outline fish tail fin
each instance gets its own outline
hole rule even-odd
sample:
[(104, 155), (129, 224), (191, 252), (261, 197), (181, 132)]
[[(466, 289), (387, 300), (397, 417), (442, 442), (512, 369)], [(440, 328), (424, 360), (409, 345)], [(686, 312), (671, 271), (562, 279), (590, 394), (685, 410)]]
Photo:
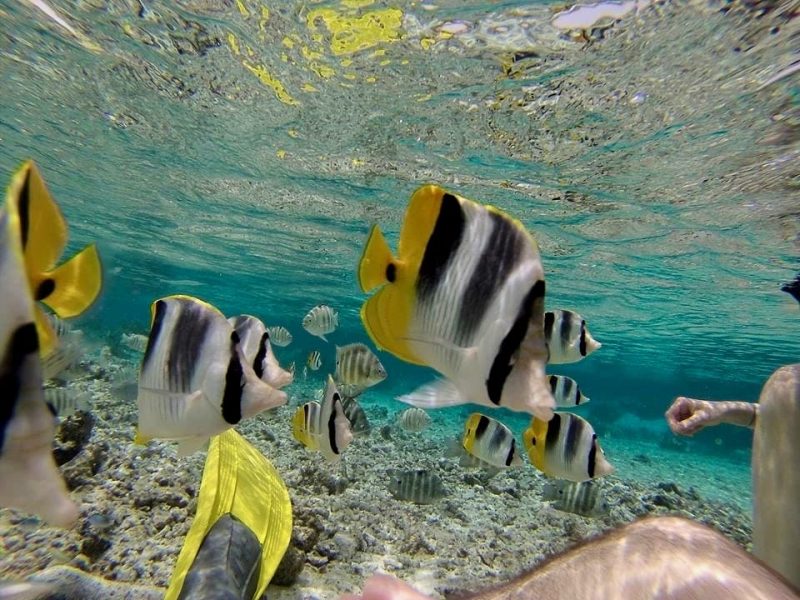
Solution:
[(387, 273), (390, 265), (394, 264), (394, 257), (378, 225), (373, 225), (366, 243), (359, 263), (358, 278), (361, 290), (366, 293), (392, 280)]
[(35, 287), (36, 297), (52, 309), (59, 317), (66, 318), (77, 316), (86, 310), (96, 298), (100, 292), (102, 284), (102, 269), (96, 246), (91, 244), (52, 271), (41, 275), (41, 280)]

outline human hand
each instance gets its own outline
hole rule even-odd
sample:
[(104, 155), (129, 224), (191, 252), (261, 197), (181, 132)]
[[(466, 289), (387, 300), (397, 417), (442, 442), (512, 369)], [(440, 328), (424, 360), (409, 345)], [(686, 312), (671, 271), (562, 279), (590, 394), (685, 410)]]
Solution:
[(362, 595), (353, 595), (349, 594), (342, 596), (340, 600), (432, 600), (427, 596), (423, 595), (415, 590), (410, 586), (395, 578), (388, 575), (384, 575), (376, 574), (369, 578), (364, 587)]
[(666, 421), (673, 433), (677, 435), (690, 436), (707, 426), (716, 425), (721, 422), (721, 407), (718, 403), (679, 396), (665, 413)]

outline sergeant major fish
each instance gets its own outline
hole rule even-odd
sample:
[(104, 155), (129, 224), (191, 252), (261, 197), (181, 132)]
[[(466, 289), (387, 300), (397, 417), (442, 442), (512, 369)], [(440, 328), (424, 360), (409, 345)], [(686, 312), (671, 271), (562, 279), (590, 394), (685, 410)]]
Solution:
[(342, 392), (352, 397), (360, 395), (364, 390), (377, 384), (386, 379), (387, 373), (377, 357), (364, 343), (354, 343), (336, 348), (336, 370), (334, 376), (337, 386)]
[(425, 185), (412, 195), (402, 226), (397, 256), (393, 255), (378, 225), (372, 227), (359, 264), (358, 279), (363, 292), (381, 288), (362, 305), (361, 318), (374, 343), (410, 363), (432, 366), (448, 379), (427, 385), (426, 394), (404, 396), (404, 401), (425, 409), (471, 402), (492, 407), (500, 406), (537, 415), (546, 421), (552, 416), (554, 401), (544, 374), (547, 351), (544, 336), (544, 274), (536, 242), (520, 223), (497, 209), (462, 198), (434, 185)]
[(342, 453), (352, 441), (353, 436), (350, 423), (345, 415), (341, 396), (329, 374), (321, 403), (309, 402), (299, 407), (292, 418), (292, 435), (309, 450), (318, 451), (329, 461), (338, 461)]
[(252, 366), (255, 373), (260, 379), (276, 389), (280, 389), (293, 382), (293, 375), (281, 367), (272, 350), (269, 331), (259, 318), (249, 315), (241, 315), (227, 319), (239, 336), (241, 347), (245, 360)]
[(403, 471), (389, 470), (390, 481), (387, 488), (394, 498), (419, 504), (430, 504), (448, 494), (436, 472), (425, 469)]
[(310, 310), (305, 316), (302, 323), (303, 328), (311, 334), (318, 337), (327, 342), (325, 335), (334, 332), (338, 326), (338, 313), (328, 305), (317, 305)]
[(315, 350), (310, 352), (307, 358), (306, 364), (312, 371), (316, 371), (320, 369), (322, 362), (321, 356), (319, 351)]
[(263, 411), (286, 403), (287, 395), (260, 380), (243, 354), (238, 334), (221, 313), (211, 305), (190, 296), (170, 296), (156, 301), (151, 305), (152, 321), (148, 344), (140, 370), (138, 396), (139, 419), (136, 443), (144, 443), (153, 438), (178, 441), (178, 454), (185, 455), (200, 449), (211, 436), (224, 432), (245, 418), (250, 418)]
[(273, 326), (267, 328), (270, 335), (270, 339), (273, 344), (280, 347), (286, 347), (293, 341), (293, 337), (289, 331), (284, 326)]
[(603, 496), (599, 483), (594, 480), (579, 482), (573, 482), (561, 480), (552, 480), (544, 484), (542, 499), (553, 502), (553, 507), (560, 511), (569, 512), (588, 517), (598, 517), (609, 513), (609, 507)]

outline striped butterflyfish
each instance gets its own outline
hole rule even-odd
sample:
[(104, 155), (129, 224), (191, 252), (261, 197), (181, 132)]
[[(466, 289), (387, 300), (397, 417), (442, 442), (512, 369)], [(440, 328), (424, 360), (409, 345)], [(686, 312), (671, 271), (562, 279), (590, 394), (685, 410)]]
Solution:
[(585, 319), (573, 311), (556, 309), (552, 311), (546, 311), (544, 318), (544, 332), (548, 349), (548, 364), (561, 364), (577, 362), (601, 347), (601, 343), (597, 342), (588, 331)]
[(322, 361), (320, 353), (318, 350), (312, 350), (308, 355), (306, 363), (307, 367), (314, 371), (319, 370), (322, 364)]
[(265, 410), (285, 404), (287, 395), (259, 379), (242, 352), (239, 335), (218, 309), (196, 298), (177, 295), (156, 300), (151, 307), (151, 328), (139, 375), (138, 400), (139, 417), (136, 441), (142, 444), (153, 438), (178, 441), (178, 454), (185, 455), (200, 449), (209, 438), (230, 428), (245, 418), (250, 418)]
[(40, 360), (34, 301), (28, 282), (21, 235), (19, 204), (9, 197), (0, 211), (0, 294), (2, 301), (0, 312), (0, 507), (11, 507), (37, 515), (52, 525), (65, 527), (73, 524), (79, 515), (78, 509), (69, 497), (66, 486), (56, 466), (52, 452), (55, 421), (44, 400), (42, 365)]
[(338, 326), (338, 312), (326, 305), (317, 305), (310, 310), (305, 316), (302, 322), (302, 327), (312, 335), (319, 337), (324, 341), (328, 341), (324, 335), (334, 332)]
[[(447, 379), (430, 385), (432, 390), (418, 406), (432, 408), (470, 402), (492, 407), (500, 406), (537, 415), (544, 420), (551, 418), (554, 402), (544, 374), (547, 352), (543, 331), (545, 280), (537, 244), (521, 223), (497, 209), (462, 198), (434, 185), (423, 186), (412, 195), (401, 230), (397, 256), (393, 255), (378, 225), (370, 231), (358, 268), (359, 285), (364, 293), (379, 288), (362, 306), (361, 319), (376, 346), (410, 363), (431, 366)], [(414, 393), (405, 399), (414, 404)]]
[(352, 397), (356, 397), (366, 389), (375, 385), (386, 379), (387, 373), (377, 357), (364, 343), (353, 343), (343, 346), (336, 346), (336, 368), (334, 379), (339, 389), (344, 393)]
[(474, 413), (467, 419), (462, 444), (467, 453), (488, 465), (499, 468), (518, 466), (522, 464), (516, 445), (516, 441), (510, 429), (500, 422), (494, 419), (479, 413)]
[[(58, 206), (50, 194), (34, 162), (26, 161), (13, 176), (7, 192), (6, 203), (14, 203), (18, 216), (18, 223), (28, 284), (35, 301), (40, 301), (62, 318), (74, 317), (84, 312), (94, 301), (100, 292), (102, 283), (102, 270), (96, 246), (92, 244), (84, 248), (64, 263), (56, 265), (67, 244), (68, 231), (66, 222)], [(57, 336), (44, 311), (37, 305), (35, 311), (35, 320), (39, 341), (39, 352), (42, 357), (49, 355), (57, 346)]]
[(280, 389), (293, 382), (293, 375), (281, 367), (272, 349), (270, 334), (268, 329), (259, 318), (249, 315), (241, 315), (227, 319), (239, 336), (241, 348), (245, 359), (252, 367), (255, 373), (260, 379), (276, 389)]
[(588, 403), (591, 399), (583, 394), (575, 380), (566, 376), (554, 375), (549, 375), (548, 379), (553, 396), (558, 407), (570, 407)]
[(294, 438), (311, 451), (319, 451), (328, 461), (337, 461), (343, 452), (352, 440), (353, 436), (350, 423), (345, 414), (342, 402), (342, 398), (331, 376), (329, 374), (321, 402), (309, 402), (299, 407), (292, 418), (292, 431)]
[(564, 412), (556, 412), (551, 420), (546, 422), (534, 417), (523, 435), (523, 442), (533, 465), (542, 472), (550, 477), (578, 482), (606, 475), (614, 471), (606, 459), (595, 432), (589, 422), (579, 416)]

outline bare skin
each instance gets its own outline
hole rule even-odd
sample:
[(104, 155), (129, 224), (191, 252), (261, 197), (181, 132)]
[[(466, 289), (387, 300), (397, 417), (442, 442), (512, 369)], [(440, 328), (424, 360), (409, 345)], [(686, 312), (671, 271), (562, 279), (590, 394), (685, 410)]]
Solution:
[(705, 427), (716, 425), (723, 423), (754, 428), (758, 413), (758, 404), (739, 401), (709, 401), (680, 396), (673, 403), (667, 411), (665, 415), (668, 424), (673, 433), (677, 435), (691, 436)]

